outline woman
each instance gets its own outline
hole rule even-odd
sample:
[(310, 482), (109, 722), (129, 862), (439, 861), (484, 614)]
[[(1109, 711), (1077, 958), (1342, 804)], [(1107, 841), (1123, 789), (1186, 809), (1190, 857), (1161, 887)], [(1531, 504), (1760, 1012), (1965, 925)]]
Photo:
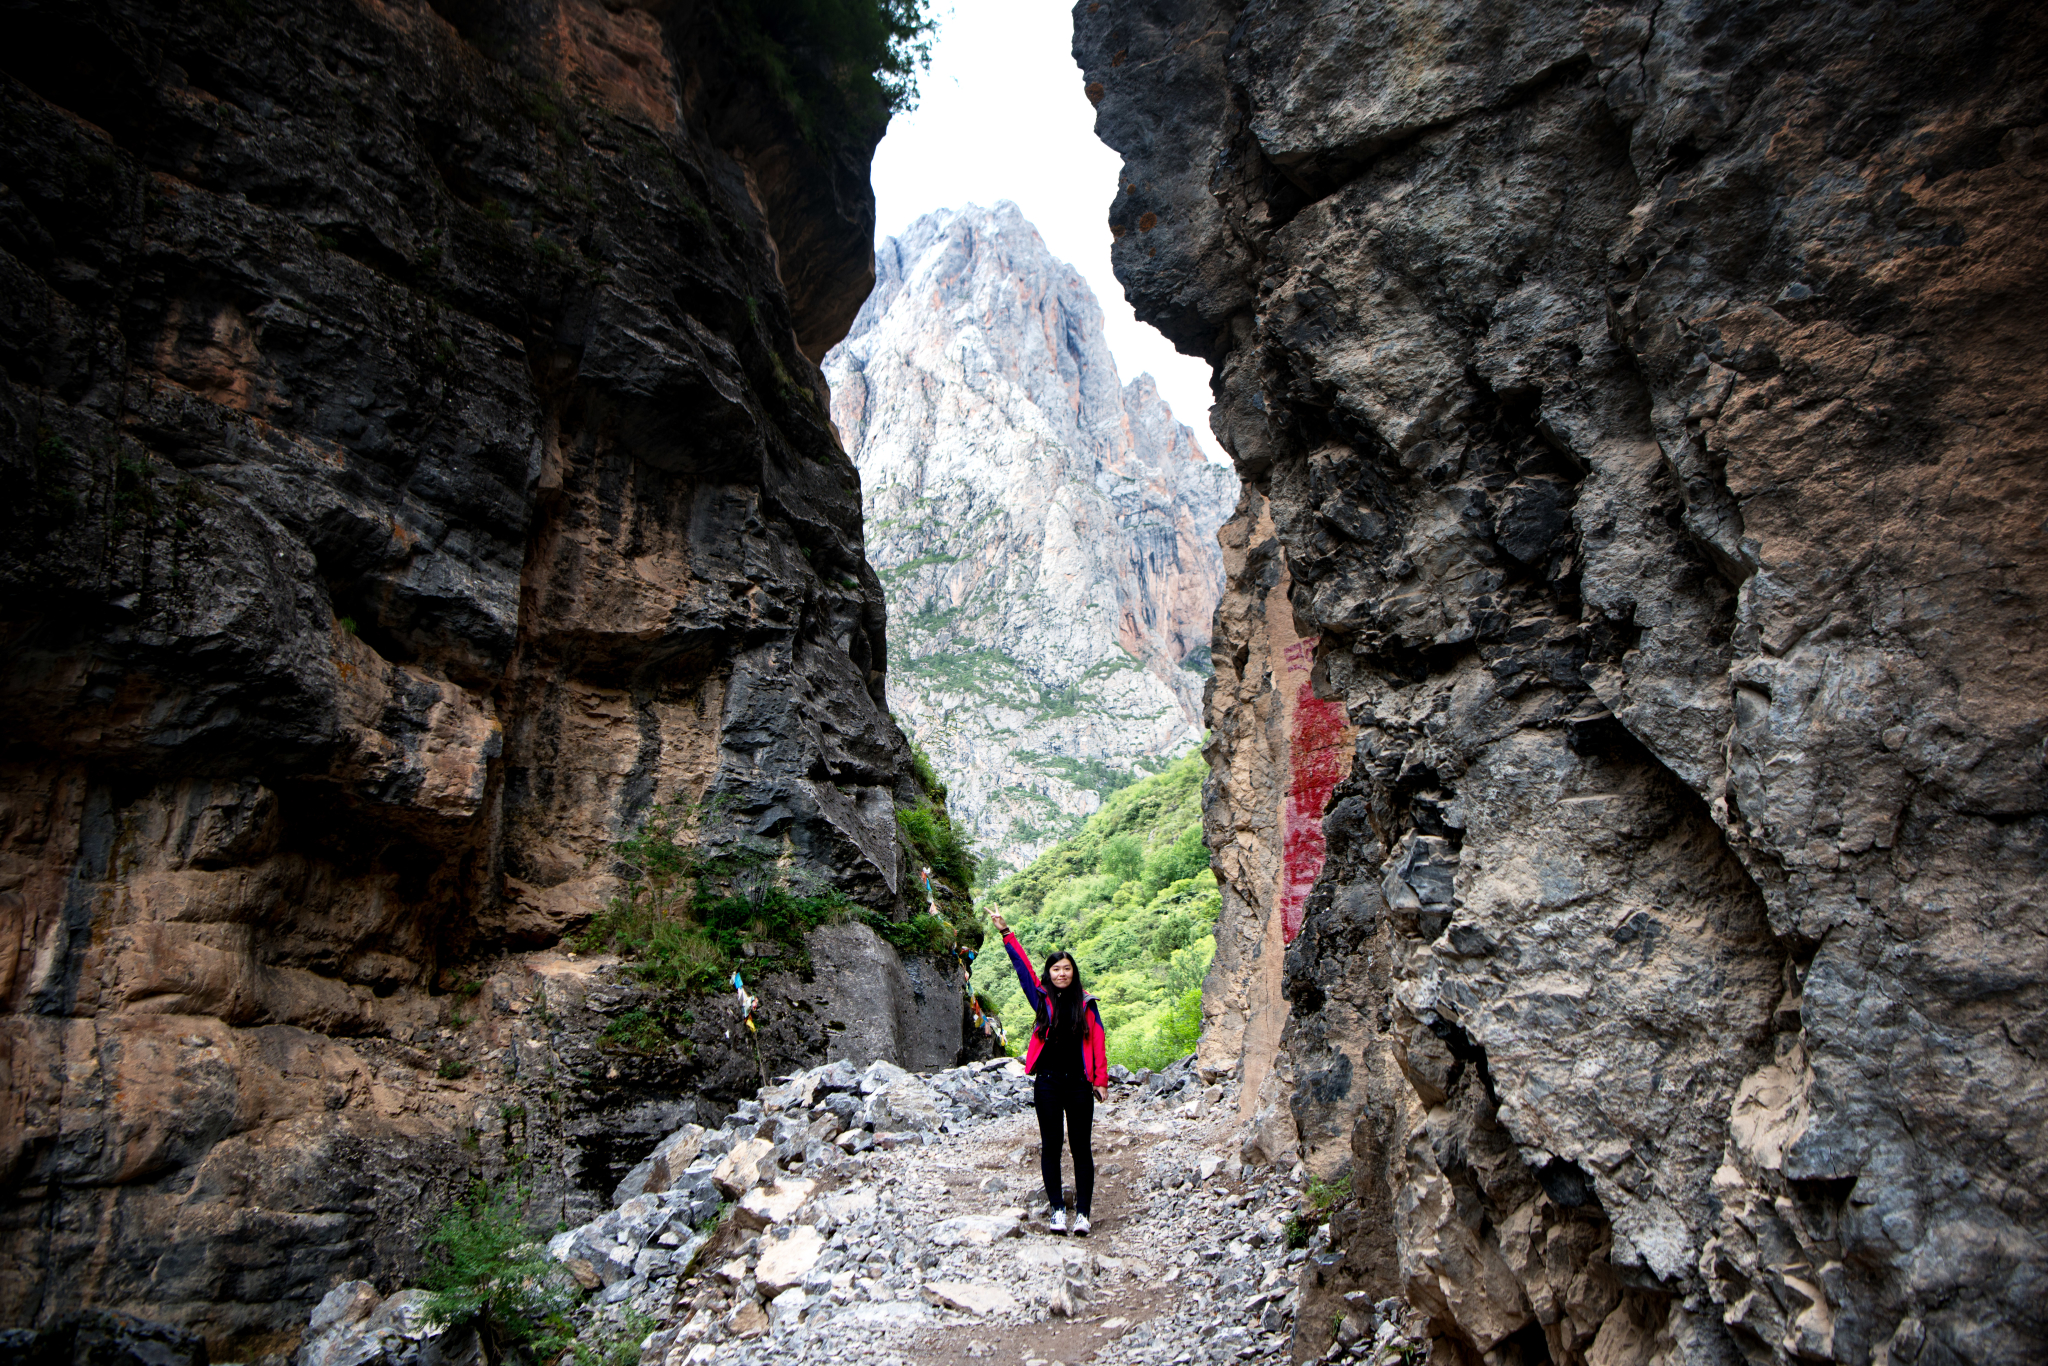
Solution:
[(1048, 960), (1042, 978), (1035, 976), (1028, 955), (1009, 929), (1001, 913), (990, 912), (1036, 1019), (1025, 1059), (1026, 1072), (1034, 1077), (1034, 1100), (1041, 1133), (1041, 1169), (1051, 1213), (1050, 1225), (1054, 1234), (1068, 1231), (1061, 1173), (1062, 1128), (1073, 1153), (1075, 1181), (1073, 1234), (1088, 1236), (1095, 1168), (1090, 1142), (1094, 1101), (1106, 1101), (1108, 1080), (1105, 1035), (1096, 1001), (1083, 990), (1072, 954), (1056, 950)]

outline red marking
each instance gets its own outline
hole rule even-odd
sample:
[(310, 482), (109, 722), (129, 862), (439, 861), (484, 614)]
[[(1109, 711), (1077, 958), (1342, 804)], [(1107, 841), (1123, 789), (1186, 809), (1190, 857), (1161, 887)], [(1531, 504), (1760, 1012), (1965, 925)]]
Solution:
[[(1329, 797), (1345, 772), (1347, 718), (1342, 703), (1317, 697), (1311, 683), (1303, 680), (1296, 695), (1294, 725), (1289, 739), (1291, 775), (1283, 813), (1283, 866), (1280, 907), (1284, 940), (1290, 944), (1301, 929), (1306, 897), (1325, 863), (1326, 845), (1321, 819)], [(1315, 643), (1311, 641), (1289, 648), (1290, 657), (1297, 648), (1305, 654)]]

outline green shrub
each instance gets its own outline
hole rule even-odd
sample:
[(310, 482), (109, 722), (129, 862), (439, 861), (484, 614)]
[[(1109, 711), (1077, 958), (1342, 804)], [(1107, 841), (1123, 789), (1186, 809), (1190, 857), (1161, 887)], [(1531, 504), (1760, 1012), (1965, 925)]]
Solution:
[(778, 848), (756, 839), (706, 839), (705, 819), (717, 811), (717, 803), (679, 799), (653, 807), (637, 831), (614, 846), (624, 881), (623, 891), (608, 901), (574, 942), (580, 951), (611, 951), (633, 962), (633, 972), (642, 982), (678, 991), (699, 991), (722, 986), (749, 941), (772, 941), (789, 948), (800, 961), (804, 956), (804, 934), (850, 905), (837, 891), (802, 896), (780, 882), (772, 866)]
[(1170, 957), (1167, 967), (1167, 986), (1177, 999), (1184, 999), (1187, 993), (1192, 992), (1199, 996), (1202, 984), (1214, 955), (1215, 946), (1213, 936), (1205, 934), (1202, 938), (1178, 950)]
[(1145, 890), (1149, 894), (1155, 894), (1176, 882), (1194, 878), (1210, 870), (1209, 852), (1204, 842), (1202, 825), (1198, 821), (1182, 831), (1171, 844), (1146, 860), (1144, 871)]
[(908, 954), (936, 954), (946, 952), (954, 941), (955, 928), (949, 920), (923, 913), (914, 914), (908, 920), (897, 922), (878, 912), (864, 908), (859, 912), (859, 919), (900, 952)]
[(657, 1319), (626, 1306), (617, 1323), (595, 1327), (587, 1336), (594, 1338), (594, 1342), (576, 1341), (573, 1354), (575, 1366), (638, 1366), (641, 1342), (659, 1326)]
[(1319, 1216), (1324, 1216), (1337, 1205), (1349, 1199), (1352, 1194), (1352, 1174), (1347, 1172), (1335, 1181), (1326, 1181), (1315, 1175), (1310, 1175), (1306, 1189), (1306, 1195), (1314, 1212)]
[[(1214, 952), (1213, 931), (1222, 902), (1201, 838), (1202, 758), (1191, 755), (1111, 796), (1080, 831), (983, 895), (1000, 906), (1036, 964), (1056, 946), (1075, 953), (1088, 987), (1100, 1001), (1111, 1059), (1132, 1067), (1162, 1067), (1193, 1051), (1200, 1033), (1200, 987)], [(1014, 1037), (1029, 1026), (1030, 1012), (1002, 954), (984, 954), (974, 965), (973, 984), (996, 1004)], [(1133, 851), (1142, 852), (1139, 876), (1133, 876)]]
[(1200, 931), (1192, 917), (1180, 915), (1167, 916), (1160, 922), (1151, 939), (1150, 948), (1153, 957), (1163, 961), (1171, 960), (1176, 952), (1182, 950), (1196, 938)]
[(948, 794), (948, 787), (937, 775), (928, 754), (907, 728), (904, 733), (909, 744), (913, 774), (924, 789), (935, 800), (943, 802)]
[(770, 886), (753, 895), (739, 894), (715, 898), (702, 891), (691, 904), (691, 911), (729, 963), (740, 960), (745, 942), (771, 941), (790, 949), (797, 957), (803, 957), (805, 936), (826, 920), (849, 912), (853, 904), (835, 890), (819, 896), (796, 896), (785, 888)]
[(472, 1065), (467, 1062), (451, 1058), (442, 1058), (437, 1069), (437, 1074), (441, 1079), (454, 1080), (466, 1077), (473, 1070)]
[(898, 810), (898, 822), (905, 836), (919, 856), (938, 874), (945, 876), (964, 888), (973, 887), (978, 873), (978, 860), (972, 851), (971, 840), (954, 824), (943, 810), (924, 805)]
[(1127, 1027), (1110, 1040), (1110, 1059), (1135, 1070), (1143, 1068), (1160, 1071), (1193, 1052), (1199, 1040), (1202, 1021), (1201, 992), (1199, 986), (1184, 993), (1146, 1029)]
[(497, 1188), (480, 1181), (446, 1213), (426, 1241), (424, 1285), (432, 1294), (425, 1309), (430, 1320), (451, 1325), (476, 1324), (491, 1361), (501, 1360), (512, 1349), (524, 1349), (540, 1362), (551, 1362), (568, 1348), (574, 1332), (567, 1316), (579, 1297), (573, 1277), (549, 1256), (522, 1219), (528, 1193), (517, 1187)]
[(1156, 775), (1108, 793), (1101, 807), (1078, 832), (1053, 847), (1027, 867), (1004, 881), (994, 893), (1014, 918), (1020, 911), (1036, 912), (1049, 892), (1074, 878), (1095, 873), (1103, 844), (1118, 834), (1135, 834), (1149, 848), (1175, 846), (1191, 827), (1198, 832), (1201, 824), (1201, 789), (1207, 766), (1199, 753), (1189, 753)]
[(726, 1218), (735, 1206), (732, 1200), (721, 1201), (717, 1210), (698, 1223), (695, 1227), (696, 1232), (707, 1235), (714, 1231)]
[(609, 901), (574, 943), (581, 952), (607, 950), (633, 962), (633, 974), (648, 984), (686, 991), (700, 990), (717, 985), (726, 974), (726, 956), (709, 931), (686, 918), (686, 908), (656, 904), (651, 899), (636, 896), (630, 891)]
[(633, 1053), (652, 1054), (666, 1052), (674, 1046), (675, 1039), (655, 1016), (644, 1008), (637, 1008), (608, 1021), (600, 1036), (601, 1042)]

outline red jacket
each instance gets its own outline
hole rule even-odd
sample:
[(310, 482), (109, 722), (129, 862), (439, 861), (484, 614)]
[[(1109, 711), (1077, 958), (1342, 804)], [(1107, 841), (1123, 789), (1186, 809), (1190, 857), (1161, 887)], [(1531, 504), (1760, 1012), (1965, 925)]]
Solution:
[[(1084, 1033), (1082, 1053), (1085, 1073), (1090, 1086), (1106, 1089), (1109, 1081), (1106, 1057), (1106, 1037), (1095, 999), (1084, 992)], [(1049, 1012), (1044, 992), (1027, 954), (1012, 932), (1006, 933), (1003, 942), (1022, 987), (1035, 1012)], [(1034, 1026), (1024, 1063), (1027, 1074), (1034, 1073), (1045, 1041), (1043, 1029)]]

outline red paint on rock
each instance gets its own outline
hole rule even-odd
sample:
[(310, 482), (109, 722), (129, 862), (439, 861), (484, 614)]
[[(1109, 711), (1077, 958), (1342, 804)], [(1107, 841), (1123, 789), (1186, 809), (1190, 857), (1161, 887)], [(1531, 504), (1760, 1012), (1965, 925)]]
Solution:
[[(1326, 845), (1321, 816), (1332, 792), (1348, 767), (1347, 716), (1341, 703), (1318, 697), (1306, 679), (1297, 690), (1292, 730), (1289, 739), (1290, 775), (1283, 815), (1283, 865), (1279, 905), (1284, 940), (1291, 944), (1301, 929), (1306, 898), (1326, 859)], [(1315, 641), (1306, 641), (1289, 648), (1289, 654), (1313, 652)]]

